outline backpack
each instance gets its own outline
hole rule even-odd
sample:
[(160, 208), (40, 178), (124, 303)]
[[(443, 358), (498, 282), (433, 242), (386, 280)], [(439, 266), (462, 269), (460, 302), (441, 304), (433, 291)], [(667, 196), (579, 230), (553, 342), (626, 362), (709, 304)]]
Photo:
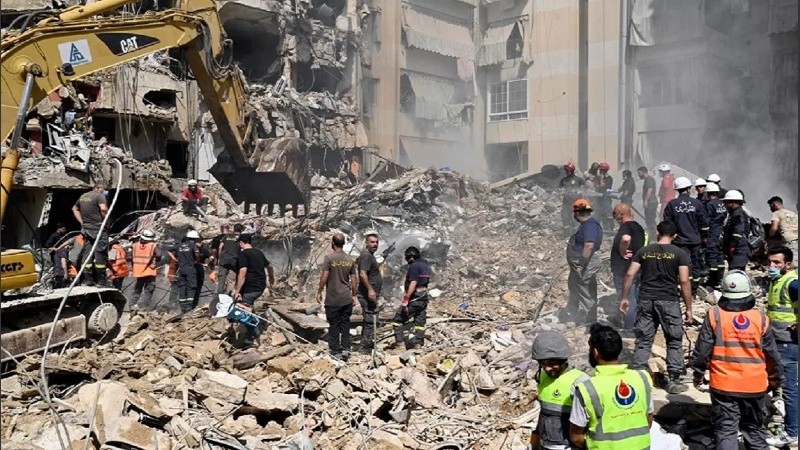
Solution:
[(760, 220), (752, 216), (748, 215), (748, 227), (746, 232), (746, 236), (749, 246), (753, 250), (763, 248), (766, 235), (764, 227)]

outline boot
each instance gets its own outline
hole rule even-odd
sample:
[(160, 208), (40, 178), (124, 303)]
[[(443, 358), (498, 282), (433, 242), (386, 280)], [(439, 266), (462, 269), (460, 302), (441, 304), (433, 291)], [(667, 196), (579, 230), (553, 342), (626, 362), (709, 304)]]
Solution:
[(669, 394), (679, 394), (687, 391), (688, 387), (682, 382), (679, 375), (670, 374), (665, 389)]

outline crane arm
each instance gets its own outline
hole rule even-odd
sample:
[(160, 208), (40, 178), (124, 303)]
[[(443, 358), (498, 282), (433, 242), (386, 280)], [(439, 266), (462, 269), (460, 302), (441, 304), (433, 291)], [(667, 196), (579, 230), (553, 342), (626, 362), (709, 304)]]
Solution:
[[(0, 45), (0, 132), (4, 141), (12, 134), (19, 111), (27, 112), (48, 95), (63, 85), (99, 71), (117, 66), (161, 50), (183, 47), (189, 65), (233, 163), (239, 167), (248, 167), (244, 149), (248, 128), (244, 115), (245, 89), (239, 69), (233, 64), (229, 40), (225, 38), (214, 0), (196, 0), (180, 2), (180, 8), (130, 17), (102, 17), (94, 15), (132, 2), (128, 0), (102, 0), (89, 6), (69, 8), (58, 17), (46, 19), (20, 33), (4, 37)], [(0, 221), (4, 215), (19, 157), (16, 142), (11, 143), (2, 164)], [(33, 74), (32, 89), (26, 92), (26, 79)]]

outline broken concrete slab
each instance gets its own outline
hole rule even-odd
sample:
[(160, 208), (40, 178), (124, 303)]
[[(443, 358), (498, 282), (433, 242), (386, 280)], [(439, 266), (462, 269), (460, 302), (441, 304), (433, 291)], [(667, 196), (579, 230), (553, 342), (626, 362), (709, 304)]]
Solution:
[(194, 391), (203, 396), (219, 399), (224, 399), (225, 402), (236, 404), (241, 403), (244, 399), (246, 390), (248, 385), (247, 381), (236, 375), (220, 371), (214, 371), (202, 370), (198, 375), (193, 387)]

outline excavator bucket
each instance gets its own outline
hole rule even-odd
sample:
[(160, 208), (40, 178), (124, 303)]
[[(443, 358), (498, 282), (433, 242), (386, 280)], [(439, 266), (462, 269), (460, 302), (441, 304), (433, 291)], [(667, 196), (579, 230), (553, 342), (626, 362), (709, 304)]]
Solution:
[(265, 205), (273, 204), (286, 205), (297, 205), (308, 204), (310, 197), (310, 183), (308, 173), (308, 161), (307, 148), (304, 142), (297, 138), (259, 139), (248, 161), (251, 167), (236, 168), (226, 151), (221, 154), (210, 172), (230, 194), (235, 202)]

